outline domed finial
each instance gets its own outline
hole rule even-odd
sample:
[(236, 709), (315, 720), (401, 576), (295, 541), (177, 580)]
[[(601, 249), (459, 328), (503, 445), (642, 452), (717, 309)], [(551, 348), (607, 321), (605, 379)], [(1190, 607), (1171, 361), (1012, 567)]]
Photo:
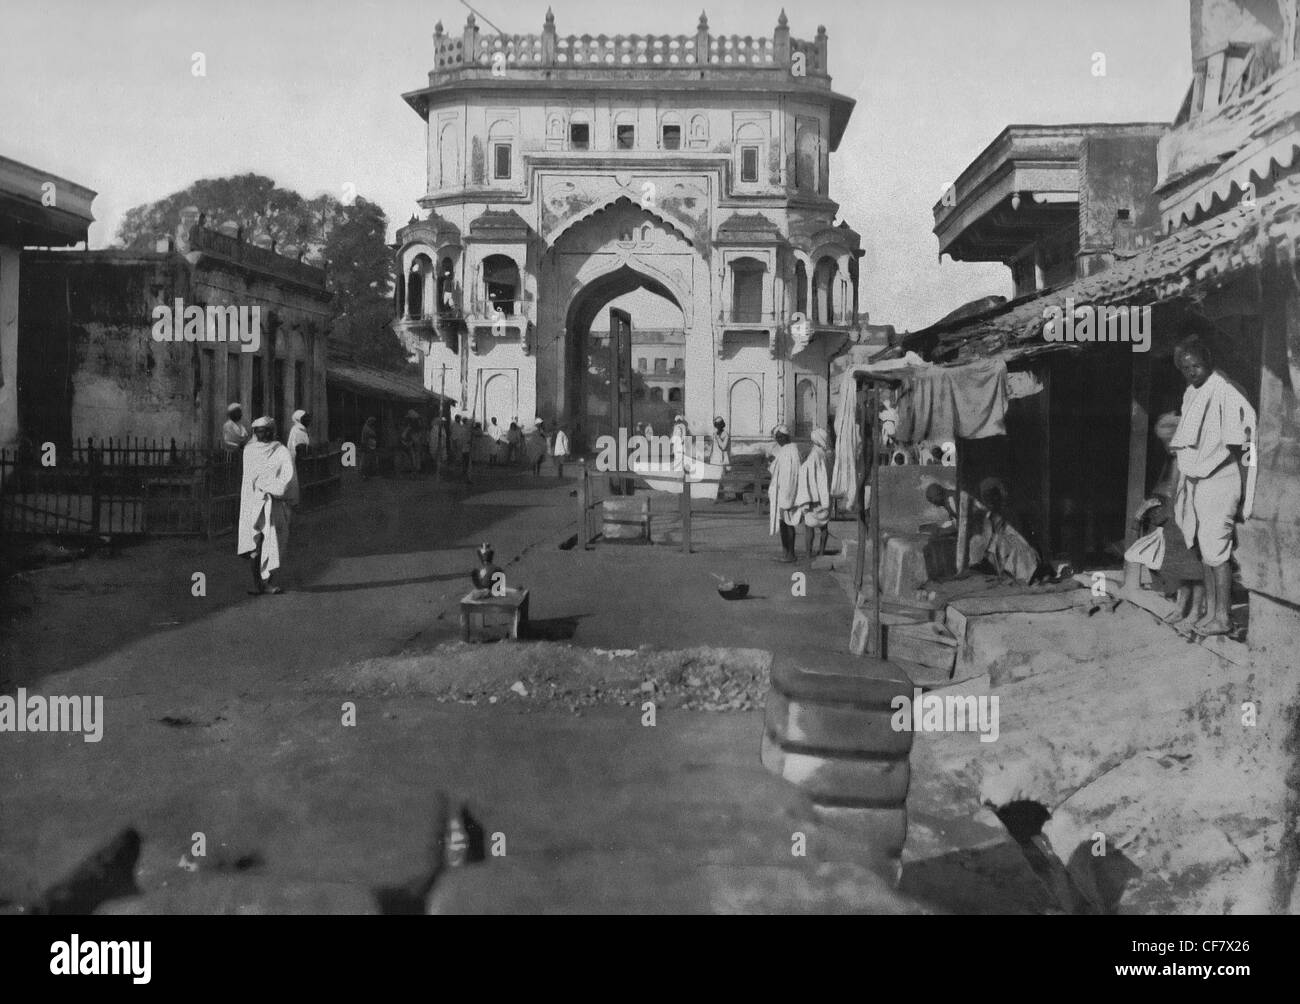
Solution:
[(475, 16), (472, 11), (468, 16), (466, 23), (468, 27), (476, 27), (476, 20)]
[(436, 36), (444, 33), (444, 26), (440, 20), (436, 22), (434, 31)]
[(778, 27), (784, 28), (788, 26), (788, 19), (785, 11), (782, 8), (778, 20)]
[(708, 27), (707, 13), (703, 11), (702, 12), (699, 19), (698, 28), (700, 30), (706, 30)]
[(552, 8), (548, 6), (545, 18), (545, 24), (553, 26), (554, 22), (554, 16)]
[(825, 25), (819, 25), (817, 31), (817, 36), (825, 36), (827, 32)]

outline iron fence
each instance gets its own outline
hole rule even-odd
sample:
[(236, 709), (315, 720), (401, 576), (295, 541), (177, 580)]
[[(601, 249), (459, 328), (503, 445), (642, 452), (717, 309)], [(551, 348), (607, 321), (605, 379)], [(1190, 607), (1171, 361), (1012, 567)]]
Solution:
[[(238, 519), (242, 458), (236, 452), (134, 438), (108, 438), (35, 449), (0, 450), (0, 532), (8, 534), (130, 536), (214, 536), (234, 530)], [(316, 507), (337, 498), (341, 490), (341, 450), (322, 447), (298, 460), (301, 507)]]

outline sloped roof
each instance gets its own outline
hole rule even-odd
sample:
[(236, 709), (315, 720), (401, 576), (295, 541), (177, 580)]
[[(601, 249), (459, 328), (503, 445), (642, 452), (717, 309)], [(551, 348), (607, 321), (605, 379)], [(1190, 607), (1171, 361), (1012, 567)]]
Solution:
[(514, 236), (520, 238), (526, 238), (529, 231), (528, 223), (514, 210), (487, 210), (470, 222), (468, 232), (471, 237), (479, 237), (488, 236), (497, 237)]
[(417, 381), (403, 375), (348, 361), (330, 360), (327, 367), (327, 381), (344, 387), (358, 393), (410, 403), (431, 403), (435, 401), (455, 403), (455, 399), (430, 391)]
[(1167, 164), (1160, 186), (1162, 218), (1165, 226), (1177, 226), (1212, 212), (1216, 203), (1227, 204), (1251, 183), (1262, 189), (1275, 170), (1290, 170), (1300, 152), (1300, 61), (1294, 61), (1251, 91), (1219, 109), (1214, 115), (1190, 122), (1166, 136), (1161, 145), (1162, 157)]
[(733, 213), (718, 226), (718, 240), (761, 240), (775, 238), (783, 241), (781, 229), (777, 224), (762, 213)]
[(1300, 233), (1300, 177), (1281, 181), (1274, 192), (1257, 200), (1254, 209), (1240, 206), (1175, 233), (1096, 274), (1040, 294), (1015, 300), (995, 309), (959, 321), (940, 324), (912, 333), (877, 358), (899, 357), (908, 349), (930, 352), (933, 357), (965, 359), (998, 354), (1017, 356), (1078, 346), (1044, 341), (1041, 337), (1047, 308), (1063, 308), (1067, 297), (1076, 304), (1141, 305), (1176, 298), (1197, 287), (1208, 285), (1261, 261), (1268, 250), (1294, 261)]

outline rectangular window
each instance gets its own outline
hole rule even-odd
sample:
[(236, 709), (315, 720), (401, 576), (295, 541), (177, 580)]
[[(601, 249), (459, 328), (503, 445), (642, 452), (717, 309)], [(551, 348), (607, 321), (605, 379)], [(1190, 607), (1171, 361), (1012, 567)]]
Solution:
[(511, 175), (512, 145), (508, 143), (499, 143), (494, 146), (494, 179), (509, 179)]
[(637, 370), (644, 372), (647, 370), (647, 363), (648, 361), (646, 357), (642, 357), (637, 360)]
[(744, 146), (741, 150), (741, 182), (746, 183), (754, 183), (758, 181), (759, 148), (755, 146)]
[(295, 384), (294, 392), (297, 408), (310, 411), (310, 398), (309, 389), (306, 385), (305, 376), (305, 364), (301, 361), (294, 361)]
[(616, 128), (616, 145), (618, 150), (632, 150), (634, 147), (635, 135), (635, 127), (632, 125), (618, 125)]
[(655, 358), (654, 371), (657, 374), (665, 374), (667, 371), (667, 358)]
[(574, 150), (588, 150), (590, 146), (590, 140), (589, 125), (586, 123), (571, 123), (570, 128), (570, 148)]
[(673, 150), (681, 149), (681, 125), (664, 125), (662, 131), (662, 149)]

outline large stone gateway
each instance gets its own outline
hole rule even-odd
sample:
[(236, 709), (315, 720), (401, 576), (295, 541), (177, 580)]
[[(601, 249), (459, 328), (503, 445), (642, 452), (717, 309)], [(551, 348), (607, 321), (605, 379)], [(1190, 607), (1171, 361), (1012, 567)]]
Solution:
[(660, 424), (681, 411), (695, 432), (707, 431), (715, 414), (728, 420), (738, 452), (754, 448), (779, 421), (803, 437), (828, 418), (828, 361), (858, 329), (859, 234), (835, 219), (839, 207), (828, 195), (829, 158), (844, 133), (854, 102), (830, 90), (824, 28), (810, 42), (791, 37), (784, 13), (770, 38), (713, 35), (703, 15), (694, 35), (560, 36), (550, 14), (538, 35), (481, 35), (472, 14), (460, 36), (436, 27), (429, 85), (404, 96), (428, 126), (427, 190), (419, 200), (426, 212), (398, 232), (395, 332), (423, 361), (427, 387), (456, 398), (476, 420), (529, 423), (535, 416), (567, 427), (580, 446), (621, 425)]

